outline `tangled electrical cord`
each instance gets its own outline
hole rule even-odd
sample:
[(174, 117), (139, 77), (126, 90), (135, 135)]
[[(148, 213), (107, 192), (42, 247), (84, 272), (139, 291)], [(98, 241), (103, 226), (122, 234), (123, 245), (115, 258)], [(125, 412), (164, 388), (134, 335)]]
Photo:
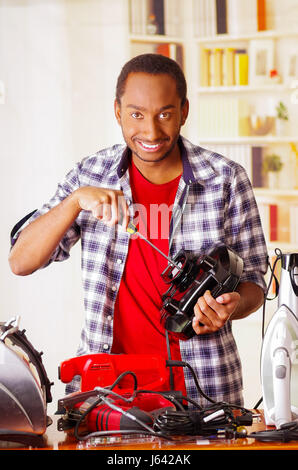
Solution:
[(154, 423), (154, 430), (158, 431), (168, 436), (175, 435), (188, 435), (213, 436), (224, 437), (228, 439), (242, 437), (246, 437), (247, 433), (243, 426), (252, 424), (252, 414), (246, 411), (242, 414), (238, 416), (233, 415), (233, 406), (223, 402), (212, 405), (201, 410), (189, 411), (177, 411), (167, 410), (163, 413), (158, 415)]
[[(86, 440), (92, 437), (96, 437), (115, 434), (140, 434), (140, 433), (153, 435), (155, 436), (164, 437), (158, 433), (153, 431), (148, 425), (127, 411), (115, 405), (108, 397), (111, 396), (122, 400), (127, 403), (131, 403), (138, 393), (137, 388), (137, 377), (132, 371), (127, 371), (122, 373), (111, 386), (104, 388), (100, 387), (96, 387), (98, 398), (93, 399), (90, 405), (80, 416), (75, 425), (74, 434), (77, 440)], [(84, 435), (79, 433), (79, 428), (87, 416), (94, 408), (103, 403), (110, 407), (112, 409), (119, 412), (124, 415), (129, 419), (141, 426), (142, 430), (137, 429), (98, 431), (92, 432)], [(113, 391), (113, 388), (127, 375), (131, 375), (134, 380), (134, 390), (130, 397), (125, 397)]]
[[(204, 436), (217, 435), (223, 435), (228, 438), (245, 437), (246, 431), (243, 426), (252, 424), (252, 415), (251, 411), (241, 406), (224, 402), (217, 402), (205, 394), (201, 388), (193, 368), (187, 362), (169, 360), (167, 363), (168, 367), (173, 366), (187, 367), (190, 371), (192, 375), (198, 391), (211, 405), (203, 407), (187, 396), (182, 398), (191, 403), (195, 406), (196, 410), (167, 410), (163, 413), (157, 416), (153, 426), (154, 430), (161, 432), (167, 435), (200, 435)], [(233, 410), (240, 410), (241, 414), (237, 416), (234, 415)]]
[[(96, 387), (97, 396), (92, 398), (91, 403), (80, 416), (76, 423), (74, 433), (77, 440), (86, 440), (90, 438), (95, 437), (119, 434), (145, 434), (168, 440), (173, 440), (173, 436), (186, 435), (216, 436), (230, 438), (245, 437), (247, 433), (243, 426), (252, 424), (252, 413), (244, 407), (223, 402), (216, 402), (205, 394), (199, 385), (196, 375), (194, 371), (189, 364), (181, 361), (167, 361), (167, 367), (175, 366), (188, 367), (192, 374), (197, 388), (199, 392), (212, 405), (203, 407), (194, 400), (184, 396), (180, 399), (192, 404), (196, 409), (188, 410), (171, 393), (155, 392), (148, 390), (137, 390), (137, 377), (133, 372), (129, 371), (122, 373), (112, 385), (106, 388)], [(130, 420), (139, 425), (136, 429), (128, 429), (100, 431), (96, 431), (86, 434), (79, 434), (79, 428), (87, 416), (93, 409), (101, 404), (105, 404), (113, 410), (119, 412)], [(152, 428), (127, 410), (125, 410), (113, 403), (113, 398), (120, 399), (127, 403), (131, 403), (138, 393), (155, 393), (166, 398), (174, 404), (176, 408), (164, 410), (154, 414), (153, 424)], [(131, 375), (134, 380), (134, 388), (131, 396), (125, 397), (113, 391), (113, 388), (127, 375)], [(233, 412), (235, 409), (240, 410), (241, 414), (235, 416)]]

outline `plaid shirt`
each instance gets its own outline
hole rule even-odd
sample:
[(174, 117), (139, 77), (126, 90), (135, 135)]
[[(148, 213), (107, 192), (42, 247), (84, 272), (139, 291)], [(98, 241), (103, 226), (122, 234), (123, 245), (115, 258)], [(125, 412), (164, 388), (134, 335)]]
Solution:
[[(267, 253), (259, 216), (251, 185), (243, 168), (238, 164), (218, 154), (193, 145), (182, 136), (179, 140), (183, 164), (183, 174), (180, 180), (173, 209), (170, 231), (169, 254), (172, 258), (181, 248), (201, 254), (209, 251), (217, 245), (226, 244), (236, 251), (244, 260), (244, 270), (241, 281), (249, 281), (257, 284), (265, 290), (264, 276), (267, 266), (266, 261)], [(92, 353), (109, 353), (112, 347), (113, 337), (113, 316), (114, 306), (125, 265), (130, 235), (118, 227), (108, 227), (93, 217), (90, 212), (81, 211), (77, 219), (65, 234), (48, 263), (67, 259), (72, 246), (81, 238), (82, 276), (86, 316), (77, 355)], [(194, 369), (201, 387), (207, 395), (218, 401), (222, 400), (232, 403), (242, 403), (242, 378), (241, 365), (231, 326), (230, 320), (218, 331), (212, 334), (196, 336), (186, 341), (180, 341), (181, 358)], [(129, 152), (125, 145), (116, 145), (83, 159), (71, 170), (59, 186), (53, 198), (33, 215), (29, 222), (56, 205), (80, 186), (95, 186), (122, 190), (129, 207), (133, 208), (128, 168), (129, 160)], [(206, 400), (199, 395), (190, 371), (185, 367), (184, 372), (188, 396), (196, 400), (202, 405), (206, 405)], [(79, 388), (75, 379), (67, 388), (67, 394)]]

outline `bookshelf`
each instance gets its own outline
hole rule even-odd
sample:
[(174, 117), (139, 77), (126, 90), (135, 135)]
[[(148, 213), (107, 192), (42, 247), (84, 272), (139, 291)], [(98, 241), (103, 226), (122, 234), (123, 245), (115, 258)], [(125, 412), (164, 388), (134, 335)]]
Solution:
[[(273, 254), (276, 247), (286, 251), (298, 251), (298, 190), (298, 32), (297, 28), (298, 8), (292, 0), (277, 2), (270, 0), (164, 0), (128, 0), (130, 23), (130, 56), (145, 52), (163, 52), (178, 61), (183, 68), (187, 79), (190, 104), (190, 116), (182, 133), (193, 142), (220, 153), (237, 161), (245, 167), (254, 187), (255, 196), (259, 207), (269, 251)], [(265, 177), (255, 178), (256, 172), (262, 173), (262, 160), (271, 153), (280, 155), (283, 163), (280, 186), (270, 189)], [(276, 105), (281, 101), (286, 105), (289, 115), (288, 128), (282, 135), (277, 132)], [(266, 130), (252, 128), (252, 116), (259, 116), (271, 120), (273, 125)], [(153, 14), (157, 22), (156, 34), (148, 34), (148, 18)], [(258, 63), (259, 57), (266, 58), (265, 62)]]

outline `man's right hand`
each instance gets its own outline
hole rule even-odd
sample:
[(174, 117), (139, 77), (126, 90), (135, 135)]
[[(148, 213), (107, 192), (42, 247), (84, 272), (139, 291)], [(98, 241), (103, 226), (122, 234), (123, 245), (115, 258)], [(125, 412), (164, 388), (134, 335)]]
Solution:
[(107, 189), (87, 186), (79, 188), (46, 213), (37, 218), (22, 230), (17, 241), (12, 248), (9, 257), (9, 262), (12, 272), (18, 275), (28, 275), (46, 264), (53, 252), (56, 248), (66, 232), (76, 219), (82, 210), (91, 211), (94, 217), (102, 221), (107, 225), (111, 226), (117, 223), (121, 224), (124, 230), (126, 230), (129, 220), (128, 208), (122, 192), (117, 190)]
[(94, 217), (100, 220), (108, 226), (111, 226), (118, 223), (121, 224), (124, 229), (126, 229), (129, 222), (129, 214), (127, 205), (122, 191), (110, 189), (93, 187), (92, 185), (78, 188), (73, 194), (73, 198), (77, 203), (79, 209), (82, 210), (90, 211)]

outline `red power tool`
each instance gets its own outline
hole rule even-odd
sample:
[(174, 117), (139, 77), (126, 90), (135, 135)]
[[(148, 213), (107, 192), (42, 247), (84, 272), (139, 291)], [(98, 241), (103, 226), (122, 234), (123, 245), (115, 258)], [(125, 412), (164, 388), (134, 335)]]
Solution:
[[(134, 373), (137, 378), (138, 388), (155, 391), (167, 390), (167, 385), (169, 374), (165, 359), (159, 356), (148, 355), (120, 354), (92, 354), (75, 357), (67, 360), (61, 363), (59, 370), (59, 378), (64, 383), (68, 383), (76, 376), (81, 376), (81, 392), (92, 390), (97, 386), (104, 387), (111, 386), (118, 378), (122, 374), (127, 371)], [(133, 383), (131, 377), (125, 377), (115, 386), (114, 391), (118, 391), (121, 393), (130, 392), (133, 388)]]
[(70, 394), (59, 400), (57, 414), (65, 414), (58, 422), (58, 429), (62, 430), (76, 426), (83, 423), (89, 432), (98, 431), (114, 431), (133, 430), (141, 432), (153, 428), (154, 416), (167, 408), (176, 409), (174, 396), (177, 397), (177, 392), (169, 392), (167, 386), (169, 373), (165, 361), (162, 357), (149, 355), (131, 355), (91, 354), (72, 358), (61, 363), (59, 370), (59, 377), (62, 382), (69, 383), (76, 375), (81, 377), (81, 391)]

